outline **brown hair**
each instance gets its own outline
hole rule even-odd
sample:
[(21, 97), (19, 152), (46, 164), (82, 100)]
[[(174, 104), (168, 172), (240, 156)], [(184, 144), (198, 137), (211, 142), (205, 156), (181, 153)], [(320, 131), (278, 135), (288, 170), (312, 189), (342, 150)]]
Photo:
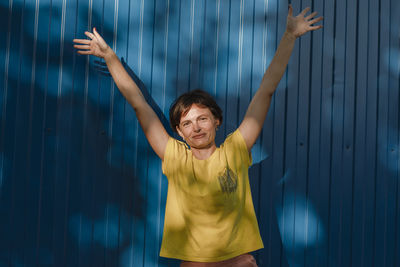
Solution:
[(173, 131), (177, 132), (176, 127), (179, 126), (181, 117), (187, 113), (192, 105), (195, 104), (199, 106), (208, 108), (213, 115), (215, 119), (218, 119), (221, 125), (223, 117), (221, 109), (211, 95), (204, 91), (205, 90), (197, 89), (183, 94), (175, 100), (171, 107), (169, 111), (170, 124), (173, 130)]

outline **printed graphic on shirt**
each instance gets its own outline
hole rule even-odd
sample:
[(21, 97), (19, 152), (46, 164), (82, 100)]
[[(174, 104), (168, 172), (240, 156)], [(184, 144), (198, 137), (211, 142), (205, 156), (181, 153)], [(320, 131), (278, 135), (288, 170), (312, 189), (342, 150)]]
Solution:
[(237, 188), (237, 184), (238, 178), (236, 174), (228, 167), (227, 167), (218, 175), (218, 179), (221, 187), (222, 192), (227, 193), (231, 193), (235, 192)]

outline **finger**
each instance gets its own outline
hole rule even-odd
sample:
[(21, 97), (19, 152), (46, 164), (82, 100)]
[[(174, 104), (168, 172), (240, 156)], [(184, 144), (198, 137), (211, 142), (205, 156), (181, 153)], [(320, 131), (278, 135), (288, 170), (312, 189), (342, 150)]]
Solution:
[(293, 16), (293, 9), (291, 4), (289, 4), (289, 9), (288, 14), (289, 16)]
[(319, 17), (310, 21), (309, 22), (310, 25), (317, 23), (323, 20), (323, 17)]
[(318, 13), (316, 12), (314, 12), (312, 13), (306, 17), (304, 18), (307, 20), (309, 20), (316, 16)]
[(90, 44), (91, 41), (86, 39), (73, 39), (74, 44), (75, 43), (84, 44)]
[(88, 45), (74, 45), (74, 48), (78, 49), (89, 50), (90, 48), (90, 46)]
[(301, 13), (299, 14), (304, 17), (306, 13), (310, 10), (310, 7), (305, 7), (307, 8), (303, 9)]
[(91, 39), (95, 38), (94, 34), (90, 32), (86, 31), (85, 34), (85, 35)]
[(309, 28), (311, 32), (312, 31), (313, 31), (323, 28), (323, 25), (320, 25), (316, 26), (312, 26)]
[(81, 50), (77, 51), (78, 54), (85, 55), (89, 55), (92, 53), (89, 51), (82, 51)]
[(93, 32), (95, 36), (98, 40), (103, 40), (103, 39), (97, 31), (96, 28), (93, 28)]

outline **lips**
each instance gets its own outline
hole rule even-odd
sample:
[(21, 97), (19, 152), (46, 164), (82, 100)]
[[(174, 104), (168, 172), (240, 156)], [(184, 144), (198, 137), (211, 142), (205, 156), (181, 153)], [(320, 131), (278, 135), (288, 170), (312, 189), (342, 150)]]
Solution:
[(193, 139), (198, 139), (202, 138), (206, 135), (204, 132), (203, 134), (195, 135), (194, 134)]

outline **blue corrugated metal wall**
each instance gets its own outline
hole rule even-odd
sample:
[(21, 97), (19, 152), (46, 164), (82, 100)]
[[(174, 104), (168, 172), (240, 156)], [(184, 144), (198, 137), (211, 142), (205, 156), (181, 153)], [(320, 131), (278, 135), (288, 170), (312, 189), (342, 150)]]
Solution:
[[(0, 266), (176, 266), (179, 262), (159, 258), (167, 183), (161, 172), (160, 161), (149, 148), (132, 109), (123, 99), (102, 65), (91, 58), (76, 55), (72, 47), (72, 38), (84, 38), (83, 32), (95, 26), (140, 81), (141, 88), (152, 97), (152, 105), (166, 116), (170, 104), (176, 96), (190, 89), (203, 88), (215, 96), (224, 111), (225, 122), (217, 137), (219, 141), (239, 124), (284, 31), (288, 2), (275, 0), (231, 1), (171, 0), (2, 0), (0, 6), (0, 190)], [(305, 36), (298, 40), (287, 71), (276, 93), (262, 134), (253, 152), (254, 164), (250, 171), (253, 195), (265, 248), (255, 254), (260, 266), (400, 266), (399, 131), (400, 3), (396, 0), (320, 0), (292, 0), (295, 11), (310, 6), (324, 16), (324, 29)]]

